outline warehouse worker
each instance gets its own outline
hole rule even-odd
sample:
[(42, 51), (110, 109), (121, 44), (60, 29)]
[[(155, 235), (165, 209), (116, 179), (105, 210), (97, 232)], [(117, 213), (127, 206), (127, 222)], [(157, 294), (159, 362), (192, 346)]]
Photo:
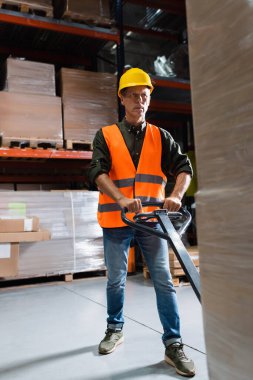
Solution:
[[(99, 354), (108, 354), (114, 351), (117, 346), (123, 342), (123, 333), (124, 317), (123, 312), (125, 289), (128, 265), (128, 255), (130, 243), (135, 238), (143, 254), (153, 281), (156, 295), (158, 312), (163, 328), (162, 340), (165, 347), (165, 361), (175, 367), (178, 374), (191, 377), (195, 374), (194, 362), (187, 358), (183, 350), (180, 331), (180, 321), (175, 291), (169, 268), (167, 241), (156, 236), (135, 230), (125, 225), (121, 218), (121, 209), (127, 208), (130, 213), (137, 213), (142, 211), (142, 200), (159, 200), (165, 202), (163, 207), (171, 211), (177, 211), (181, 206), (181, 200), (191, 181), (192, 171), (190, 163), (186, 155), (182, 154), (179, 146), (168, 132), (148, 123), (145, 118), (150, 102), (150, 96), (153, 89), (153, 85), (148, 74), (139, 68), (131, 68), (122, 75), (120, 79), (118, 93), (121, 103), (125, 108), (125, 117), (121, 122), (104, 127), (97, 132), (93, 142), (93, 155), (89, 173), (90, 180), (100, 191), (98, 209), (98, 221), (103, 230), (105, 262), (108, 274), (107, 287), (107, 328), (104, 339), (99, 343)], [(168, 174), (175, 176), (175, 186), (169, 197), (165, 198), (165, 186)]]

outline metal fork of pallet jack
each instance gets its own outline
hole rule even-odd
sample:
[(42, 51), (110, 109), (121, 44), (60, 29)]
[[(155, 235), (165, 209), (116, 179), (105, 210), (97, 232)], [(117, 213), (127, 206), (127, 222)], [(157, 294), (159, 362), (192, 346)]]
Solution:
[[(164, 209), (159, 209), (152, 211), (154, 212), (141, 213), (134, 216), (134, 221), (129, 220), (126, 216), (128, 210), (124, 208), (121, 215), (123, 221), (129, 226), (138, 230), (150, 233), (168, 241), (184, 271), (199, 301), (201, 302), (200, 283), (200, 275), (181, 239), (181, 235), (185, 232), (191, 221), (191, 214), (186, 209), (182, 208), (177, 212), (170, 212)], [(148, 221), (156, 219), (164, 232), (156, 230), (148, 225)], [(163, 203), (159, 202), (142, 202), (142, 207), (148, 206), (163, 207)], [(175, 228), (172, 221), (181, 221), (183, 220), (181, 227), (177, 230)]]

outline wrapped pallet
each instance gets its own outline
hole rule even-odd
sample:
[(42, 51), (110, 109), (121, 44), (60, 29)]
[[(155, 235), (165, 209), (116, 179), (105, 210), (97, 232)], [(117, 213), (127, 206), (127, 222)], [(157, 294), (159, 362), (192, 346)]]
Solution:
[(84, 21), (91, 22), (97, 24), (111, 24), (110, 15), (110, 4), (109, 0), (95, 0), (91, 1), (75, 0), (53, 0), (55, 17), (60, 18), (70, 18), (71, 20)]
[(14, 217), (18, 217), (21, 212), (31, 216), (35, 212), (40, 221), (41, 228), (50, 231), (52, 240), (33, 243), (20, 243), (20, 251), (18, 272), (15, 277), (16, 279), (27, 278), (94, 271), (105, 270), (103, 251), (103, 247), (102, 230), (98, 224), (96, 215), (98, 198), (98, 192), (84, 191), (61, 191), (57, 192), (39, 191), (22, 191), (18, 192), (1, 192), (0, 211), (0, 217), (10, 214)]
[(63, 68), (61, 71), (61, 93), (63, 105), (63, 117), (64, 139), (72, 141), (82, 141), (91, 143), (98, 129), (103, 126), (112, 124), (117, 121), (117, 101), (116, 78), (113, 74), (72, 69)]
[(56, 96), (55, 87), (55, 70), (54, 65), (50, 64), (43, 63), (24, 60), (20, 59), (8, 58), (5, 63), (5, 91), (18, 93), (29, 94), (35, 94), (52, 96)]
[(13, 141), (17, 142), (28, 141), (32, 147), (36, 147), (41, 143), (48, 143), (56, 147), (63, 147), (62, 127), (61, 98), (34, 94), (28, 94), (24, 95), (19, 93), (11, 93), (2, 91), (0, 94), (0, 127), (2, 142), (2, 146), (11, 146)]
[(8, 7), (9, 6), (15, 6), (19, 8), (22, 12), (31, 12), (29, 13), (38, 12), (42, 12), (44, 16), (51, 17), (53, 16), (53, 11), (52, 0), (5, 0), (0, 2), (3, 3)]
[(210, 380), (251, 380), (253, 369), (252, 357), (253, 345), (253, 332), (252, 328), (253, 312), (253, 257), (252, 253), (253, 237), (252, 233), (253, 227), (252, 219), (253, 207), (252, 187), (253, 183), (253, 133), (252, 122), (253, 116), (252, 95), (253, 91), (252, 72), (253, 51), (252, 46), (252, 31), (253, 11), (252, 2), (244, 0), (226, 0), (222, 2), (217, 0), (190, 0), (186, 2), (187, 8), (193, 114), (198, 182), (198, 192), (196, 198), (197, 225), (205, 334), (208, 364)]

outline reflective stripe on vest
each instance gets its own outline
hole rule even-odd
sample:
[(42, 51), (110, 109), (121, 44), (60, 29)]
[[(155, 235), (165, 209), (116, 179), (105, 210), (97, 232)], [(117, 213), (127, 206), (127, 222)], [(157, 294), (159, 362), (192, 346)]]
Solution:
[[(162, 201), (165, 197), (165, 192), (164, 190), (167, 180), (161, 168), (161, 162), (162, 148), (161, 137), (159, 129), (155, 126), (147, 124), (146, 132), (137, 170), (134, 165), (132, 159), (119, 128), (116, 124), (102, 128), (103, 134), (111, 155), (111, 160), (112, 164), (109, 176), (114, 183), (120, 190), (123, 195), (129, 198), (139, 198), (143, 201)], [(98, 219), (100, 226), (106, 228), (123, 227), (125, 225), (121, 218), (121, 210), (119, 205), (111, 198), (104, 193), (100, 193), (98, 208)], [(127, 216), (129, 219), (133, 219), (134, 214), (128, 213)], [(151, 208), (145, 207), (145, 213), (155, 208)]]

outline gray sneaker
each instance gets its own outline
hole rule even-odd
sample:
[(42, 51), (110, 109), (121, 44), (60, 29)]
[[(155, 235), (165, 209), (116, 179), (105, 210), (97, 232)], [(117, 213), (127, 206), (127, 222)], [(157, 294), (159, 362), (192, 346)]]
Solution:
[(114, 351), (119, 344), (123, 343), (124, 340), (123, 333), (124, 332), (120, 331), (108, 330), (110, 329), (106, 330), (106, 334), (103, 340), (100, 342), (99, 347), (99, 353), (102, 354), (108, 354)]
[(186, 356), (183, 350), (183, 344), (176, 342), (167, 347), (166, 346), (165, 355), (165, 361), (169, 364), (175, 367), (177, 373), (184, 376), (191, 377), (195, 375), (195, 369), (194, 362)]

